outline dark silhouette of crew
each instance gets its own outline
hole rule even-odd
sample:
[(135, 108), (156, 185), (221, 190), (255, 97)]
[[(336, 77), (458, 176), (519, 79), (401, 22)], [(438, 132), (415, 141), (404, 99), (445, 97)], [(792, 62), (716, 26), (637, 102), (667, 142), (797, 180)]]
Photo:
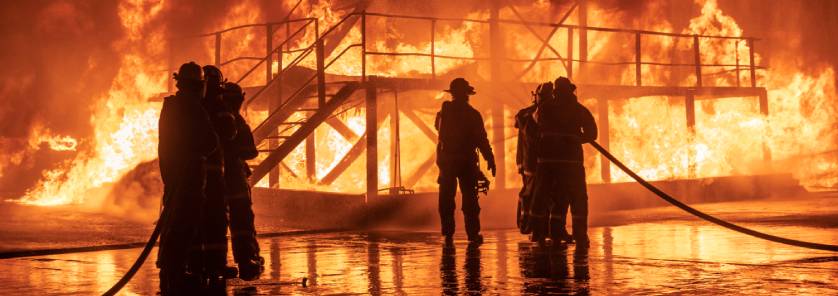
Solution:
[(539, 105), (534, 117), (539, 129), (538, 151), (534, 198), (531, 210), (533, 221), (533, 233), (549, 233), (544, 229), (540, 229), (546, 224), (537, 220), (547, 220), (551, 209), (559, 213), (555, 219), (549, 219), (549, 232), (554, 242), (558, 242), (556, 235), (561, 233), (565, 227), (566, 211), (561, 211), (569, 205), (572, 217), (573, 238), (579, 246), (586, 247), (588, 243), (587, 228), (588, 202), (582, 145), (597, 139), (597, 127), (591, 112), (578, 102), (575, 94), (576, 86), (563, 76), (554, 82), (554, 99)]
[[(518, 170), (522, 177), (523, 185), (519, 194), (518, 215), (518, 224), (521, 234), (531, 234), (530, 240), (537, 242), (543, 242), (549, 235), (554, 242), (568, 242), (573, 240), (563, 226), (559, 228), (558, 223), (553, 230), (545, 226), (535, 228), (534, 223), (549, 223), (544, 219), (532, 219), (532, 211), (535, 183), (537, 171), (538, 149), (538, 142), (540, 138), (538, 125), (534, 117), (539, 106), (546, 104), (551, 104), (554, 99), (554, 88), (552, 82), (539, 85), (533, 94), (535, 98), (534, 104), (519, 111), (516, 115), (515, 127), (519, 130), (518, 137), (517, 158)], [(563, 203), (561, 208), (557, 202), (548, 209), (549, 220), (566, 219), (567, 206)], [(553, 232), (544, 233), (549, 230)]]
[(224, 154), (224, 168), (225, 196), (229, 211), (230, 225), (229, 225), (232, 244), (233, 257), (238, 267), (239, 277), (244, 280), (253, 280), (259, 277), (263, 270), (264, 260), (259, 254), (260, 249), (256, 237), (250, 187), (248, 181), (251, 171), (246, 161), (255, 158), (258, 154), (250, 127), (240, 113), (240, 109), (244, 100), (244, 93), (238, 84), (228, 82), (224, 84), (223, 102), (226, 110), (235, 117), (235, 136), (231, 139), (222, 142)]
[[(205, 199), (202, 214), (202, 228), (203, 243), (201, 247), (202, 252), (194, 252), (192, 262), (198, 267), (202, 267), (206, 279), (210, 286), (217, 285), (223, 285), (225, 274), (229, 277), (227, 265), (227, 206), (224, 195), (225, 189), (224, 170), (224, 146), (220, 146), (206, 158), (206, 174)], [(218, 135), (220, 144), (231, 140), (235, 137), (235, 118), (224, 105), (222, 100), (224, 80), (221, 71), (215, 66), (208, 65), (203, 67), (204, 76), (206, 81), (206, 89), (202, 104), (210, 120), (210, 128)]]
[(182, 65), (174, 76), (176, 81), (177, 93), (164, 99), (159, 120), (159, 134), (158, 153), (161, 175), (164, 186), (164, 215), (159, 222), (162, 226), (157, 264), (159, 269), (161, 295), (187, 295), (192, 289), (189, 283), (196, 283), (200, 278), (200, 271), (188, 269), (188, 259), (191, 247), (201, 242), (200, 231), (200, 214), (204, 199), (205, 173), (205, 158), (216, 151), (218, 147), (218, 140), (211, 126), (210, 120), (201, 104), (204, 83), (200, 66), (192, 62)]
[(537, 107), (538, 97), (534, 94), (535, 98), (533, 104), (518, 111), (515, 117), (515, 128), (518, 129), (516, 155), (516, 164), (518, 172), (521, 176), (522, 180), (522, 187), (519, 193), (519, 197), (516, 214), (516, 222), (521, 234), (530, 234), (532, 231), (529, 224), (530, 216), (529, 208), (532, 200), (533, 186), (533, 179), (535, 171), (535, 164), (536, 158), (533, 150), (536, 137), (537, 127), (532, 117)]
[(455, 199), (458, 181), (462, 195), (462, 209), (464, 216), (466, 233), (470, 242), (480, 244), (484, 240), (480, 234), (479, 208), (477, 190), (477, 178), (481, 174), (478, 164), (477, 149), (482, 155), (494, 177), (496, 169), (492, 149), (489, 143), (481, 114), (469, 104), (469, 97), (475, 94), (474, 88), (464, 78), (457, 78), (451, 81), (450, 86), (446, 91), (451, 94), (452, 100), (443, 103), (441, 109), (436, 115), (435, 126), (438, 131), (437, 158), (436, 162), (439, 168), (439, 210), (441, 221), (442, 233), (445, 237), (446, 243), (452, 243), (455, 229), (454, 213), (456, 205)]

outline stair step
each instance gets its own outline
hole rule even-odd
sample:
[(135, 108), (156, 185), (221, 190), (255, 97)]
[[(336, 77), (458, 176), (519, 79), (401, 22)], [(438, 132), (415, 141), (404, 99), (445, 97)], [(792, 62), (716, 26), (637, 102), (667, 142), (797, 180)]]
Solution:
[(294, 121), (290, 122), (284, 122), (278, 124), (280, 125), (291, 125), (300, 124), (304, 124), (308, 121)]
[(313, 111), (315, 112), (319, 110), (319, 108), (300, 108), (296, 110), (301, 111)]
[(290, 136), (280, 135), (278, 136), (269, 136), (265, 138), (267, 139), (283, 139), (290, 138)]

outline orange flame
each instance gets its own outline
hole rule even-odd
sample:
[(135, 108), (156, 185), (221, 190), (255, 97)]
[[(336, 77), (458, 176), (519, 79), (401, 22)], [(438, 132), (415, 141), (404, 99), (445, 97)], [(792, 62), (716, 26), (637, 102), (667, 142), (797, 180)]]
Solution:
[[(790, 170), (807, 185), (831, 187), (838, 184), (838, 175), (830, 174), (838, 165), (834, 155), (818, 153), (834, 149), (835, 135), (835, 73), (831, 68), (811, 75), (790, 65), (773, 65), (768, 71), (758, 71), (757, 80), (768, 89), (769, 115), (760, 114), (755, 98), (731, 98), (697, 101), (695, 135), (688, 134), (682, 98), (648, 97), (612, 102), (609, 115), (611, 126), (611, 150), (643, 176), (652, 180), (746, 174)], [(162, 9), (162, 2), (124, 1), (119, 6), (119, 16), (128, 35), (115, 46), (124, 51), (118, 73), (107, 96), (102, 97), (91, 120), (95, 130), (90, 149), (79, 151), (76, 158), (45, 174), (42, 180), (21, 201), (28, 204), (49, 205), (83, 202), (91, 193), (115, 180), (140, 162), (153, 159), (156, 155), (158, 105), (147, 99), (163, 91), (166, 81), (154, 70), (163, 68), (158, 57), (163, 56), (167, 36), (159, 31), (147, 32), (146, 24)], [(397, 26), (390, 27), (380, 18), (369, 17), (368, 27), (387, 28), (387, 40), (368, 39), (367, 51), (427, 53), (472, 58), (486, 46), (481, 37), (486, 25), (466, 22), (438, 26), (433, 49), (429, 39), (404, 38), (416, 32), (399, 30)], [(305, 148), (301, 144), (283, 161), (293, 173), (282, 173), (281, 187), (286, 188), (360, 192), (365, 182), (363, 155), (332, 185), (315, 185), (305, 177)], [(682, 33), (712, 35), (743, 36), (744, 32), (732, 18), (719, 9), (716, 0), (697, 1), (702, 13), (692, 19)], [(367, 56), (367, 74), (398, 77), (426, 77), (431, 73), (429, 56)], [(355, 143), (343, 139), (333, 128), (323, 125), (315, 131), (317, 145), (317, 180), (333, 168)], [(705, 64), (748, 64), (750, 48), (743, 42), (706, 38), (700, 38), (700, 61)], [(433, 146), (411, 122), (402, 119), (403, 156), (404, 173), (414, 170), (433, 152)], [(222, 62), (238, 56), (262, 56), (265, 45), (259, 28), (243, 30), (223, 38)], [(646, 61), (673, 61), (678, 58), (669, 53), (692, 53), (692, 38), (644, 37), (642, 59)], [(330, 1), (304, 1), (299, 10), (319, 20), (320, 32), (309, 30), (291, 48), (305, 46), (343, 18)], [(623, 38), (609, 32), (588, 31), (588, 54), (591, 61), (625, 58), (613, 48), (615, 43), (624, 46)], [(641, 69), (644, 85), (694, 86), (696, 76), (645, 64)], [(259, 22), (261, 15), (258, 0), (237, 3), (220, 22), (220, 28)], [(720, 66), (721, 74), (704, 73), (704, 84), (712, 86), (750, 85), (750, 73)], [(360, 49), (356, 48), (335, 62), (327, 71), (331, 74), (357, 76), (361, 74)], [(625, 27), (619, 12), (590, 7), (589, 26)], [(521, 79), (525, 81), (547, 80), (566, 73), (558, 64), (541, 63)], [(366, 129), (363, 108), (354, 108), (338, 116), (359, 137)], [(444, 75), (479, 63), (471, 60), (437, 58), (436, 75)], [(601, 72), (602, 79), (625, 85), (634, 85), (634, 67), (624, 69)], [(379, 184), (393, 184), (388, 149), (379, 149)], [(506, 49), (515, 58), (531, 57), (540, 42), (511, 42)], [(667, 32), (676, 30), (662, 18), (643, 18), (632, 25), (643, 29)], [(54, 150), (77, 149), (77, 139), (62, 137), (41, 138), (35, 142), (47, 142)], [(327, 59), (331, 60), (346, 47), (361, 40), (360, 26), (355, 25)], [(222, 69), (231, 80), (240, 76), (256, 62), (227, 64)], [(568, 41), (579, 45), (578, 34), (574, 40), (556, 36), (549, 44), (565, 55)], [(591, 181), (599, 181), (599, 159), (590, 156), (588, 163)], [(380, 145), (390, 143), (390, 123), (384, 122), (379, 129)], [(523, 26), (504, 26), (510, 37), (532, 35)], [(250, 109), (248, 119), (254, 128), (268, 114)], [(271, 69), (275, 74), (299, 53), (283, 53), (283, 64), (275, 63)], [(776, 167), (762, 161), (763, 144), (770, 150)], [(629, 181), (628, 177), (612, 166), (613, 181)], [(416, 187), (433, 189), (433, 178), (423, 178)], [(486, 10), (468, 13), (466, 18), (486, 19)], [(528, 8), (532, 11), (542, 11), (550, 2), (540, 1)], [(307, 58), (299, 66), (315, 69), (315, 59)], [(245, 85), (259, 85), (263, 81), (252, 75)], [(779, 167), (785, 160), (795, 159), (796, 167)], [(205, 52), (214, 56), (214, 46), (207, 45)], [(659, 5), (648, 5), (646, 10), (659, 11)], [(299, 112), (289, 120), (303, 119)], [(757, 53), (754, 64), (760, 64), (761, 58)], [(423, 113), (422, 119), (429, 123), (430, 117)], [(582, 100), (590, 107), (594, 100)], [(571, 58), (579, 59), (577, 51)]]

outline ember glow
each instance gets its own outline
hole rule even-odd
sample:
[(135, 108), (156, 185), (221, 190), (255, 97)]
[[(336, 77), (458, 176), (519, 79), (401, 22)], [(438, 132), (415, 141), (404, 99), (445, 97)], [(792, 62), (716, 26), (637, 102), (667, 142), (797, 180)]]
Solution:
[[(831, 188), (838, 184), (838, 160), (834, 154), (836, 140), (835, 73), (829, 66), (816, 71), (801, 68), (793, 63), (772, 62), (767, 69), (756, 70), (757, 85), (767, 89), (769, 113), (763, 116), (756, 97), (705, 100), (696, 97), (694, 134), (689, 133), (683, 98), (655, 96), (609, 101), (610, 150), (647, 179), (658, 180), (790, 172), (806, 186)], [(122, 0), (118, 6), (118, 18), (126, 34), (112, 45), (121, 52), (118, 70), (107, 93), (95, 100), (90, 121), (94, 134), (81, 138), (32, 132), (29, 143), (47, 143), (51, 150), (75, 151), (75, 157), (45, 171), (41, 180), (18, 201), (34, 205), (86, 204), (138, 164), (155, 159), (160, 95), (166, 93), (171, 73), (166, 62), (171, 39), (183, 37), (162, 28), (157, 17), (167, 10), (167, 1)], [(473, 80), (489, 80), (487, 23), (465, 21), (438, 21), (432, 33), (428, 22), (367, 16), (367, 53), (416, 53), (399, 56), (370, 54), (366, 58), (366, 75), (421, 78), (474, 75)], [(281, 188), (349, 192), (362, 192), (365, 184), (364, 156), (359, 157), (333, 184), (318, 184), (366, 131), (364, 108), (351, 103), (335, 116), (353, 131), (355, 138), (346, 140), (335, 128), (323, 124), (314, 132), (317, 154), (315, 179), (306, 177), (305, 145), (299, 145), (283, 162), (280, 184)], [(632, 28), (660, 32), (735, 37), (751, 36), (713, 0), (696, 0), (697, 14), (682, 28), (654, 16), (664, 4), (658, 0), (644, 6), (643, 17), (639, 21), (627, 11), (601, 8), (592, 0), (589, 10), (588, 26), (611, 28)], [(736, 39), (698, 38), (701, 64), (742, 65), (739, 72), (731, 66), (705, 67), (704, 86), (750, 86), (750, 44)], [(320, 32), (309, 27), (287, 44), (282, 63), (274, 60), (270, 72), (279, 73), (322, 33), (337, 25), (350, 10), (336, 7), (332, 1), (303, 1), (289, 19), (317, 18)], [(229, 61), (238, 57), (264, 57), (266, 44), (264, 26), (227, 32), (220, 41), (222, 69), (232, 82), (246, 74), (256, 61)], [(643, 62), (691, 63), (694, 39), (644, 35), (641, 39)], [(417, 126), (401, 114), (402, 173), (406, 176), (417, 170), (434, 154), (434, 145)], [(588, 59), (592, 61), (633, 61), (633, 37), (610, 32), (588, 31)], [(222, 12), (217, 21), (193, 35), (243, 25), (276, 21), (285, 16), (269, 14), (259, 1), (240, 1)], [(643, 86), (691, 86), (697, 82), (689, 67), (673, 68), (644, 64), (640, 70)], [(509, 24), (500, 28), (508, 42), (504, 50), (510, 60), (532, 59), (541, 44), (525, 26)], [(620, 67), (590, 66), (582, 82), (635, 85), (634, 65)], [(512, 20), (521, 13), (537, 21), (556, 22), (569, 7), (556, 14), (547, 9), (549, 0), (501, 8), (500, 18)], [(361, 47), (350, 48), (325, 71), (330, 75), (361, 76)], [(568, 71), (556, 60), (535, 63), (519, 80), (528, 83), (552, 80)], [(529, 102), (529, 89), (510, 90), (506, 122), (494, 123), (485, 115), (488, 128), (504, 128), (512, 136), (511, 115)], [(573, 67), (579, 69), (578, 32), (570, 39), (560, 30), (548, 43), (562, 55), (574, 58)], [(389, 149), (380, 148), (379, 153), (379, 184), (383, 187), (394, 184)], [(327, 62), (363, 39), (360, 25), (354, 25), (329, 55)], [(514, 182), (514, 138), (492, 140), (497, 149), (506, 149), (506, 179)], [(200, 48), (188, 58), (201, 63), (211, 63), (216, 47), (211, 37), (196, 40)], [(444, 96), (440, 91), (403, 93), (405, 99), (433, 101), (436, 107)], [(590, 182), (601, 182), (600, 171), (601, 161), (590, 149), (587, 164)], [(388, 118), (378, 125), (379, 147), (390, 147), (392, 127)], [(436, 188), (433, 167), (413, 184), (416, 189), (430, 191)], [(486, 20), (489, 16), (488, 8), (480, 7), (455, 17), (470, 20)], [(263, 110), (245, 110), (252, 127), (256, 127), (268, 114)], [(434, 109), (413, 110), (426, 125), (432, 122)], [(247, 86), (264, 85), (264, 76), (250, 74), (242, 83)], [(298, 27), (280, 28), (273, 42), (278, 44)], [(610, 167), (612, 182), (630, 181), (617, 167)], [(508, 61), (509, 73), (521, 73), (528, 63)], [(760, 49), (771, 45), (757, 42), (754, 65), (764, 65)], [(317, 61), (311, 57), (303, 59), (297, 66), (314, 70)], [(388, 12), (388, 5), (372, 3), (367, 11)], [(581, 97), (584, 104), (596, 111), (597, 98)], [(284, 1), (283, 8), (288, 12), (298, 1)], [(541, 38), (547, 37), (549, 27), (537, 28)], [(381, 93), (380, 100), (392, 100), (393, 93)], [(771, 162), (763, 162), (763, 151), (770, 151)], [(304, 112), (297, 112), (289, 120), (304, 119)], [(565, 23), (573, 25), (576, 19), (574, 11)], [(576, 52), (568, 53), (569, 41), (576, 45)], [(489, 106), (491, 102), (481, 102), (478, 94), (476, 105)], [(430, 52), (449, 58), (429, 58)], [(548, 49), (541, 56), (553, 57)], [(265, 177), (259, 186), (268, 185)]]

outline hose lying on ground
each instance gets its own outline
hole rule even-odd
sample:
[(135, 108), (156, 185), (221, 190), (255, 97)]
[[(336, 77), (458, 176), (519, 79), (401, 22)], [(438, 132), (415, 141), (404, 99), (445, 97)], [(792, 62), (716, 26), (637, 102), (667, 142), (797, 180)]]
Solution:
[(750, 229), (725, 221), (697, 210), (679, 201), (648, 182), (631, 170), (604, 148), (594, 141), (589, 143), (607, 158), (644, 187), (669, 203), (697, 217), (729, 229), (752, 236), (779, 243), (806, 248), (838, 252), (838, 245), (834, 245), (815, 243), (796, 240), (772, 235)]
[(122, 289), (131, 279), (144, 263), (157, 241), (160, 234), (162, 225), (165, 223), (166, 212), (166, 208), (164, 207), (159, 219), (148, 241), (139, 256), (131, 267), (114, 286), (104, 293), (103, 296), (110, 296), (114, 295)]

